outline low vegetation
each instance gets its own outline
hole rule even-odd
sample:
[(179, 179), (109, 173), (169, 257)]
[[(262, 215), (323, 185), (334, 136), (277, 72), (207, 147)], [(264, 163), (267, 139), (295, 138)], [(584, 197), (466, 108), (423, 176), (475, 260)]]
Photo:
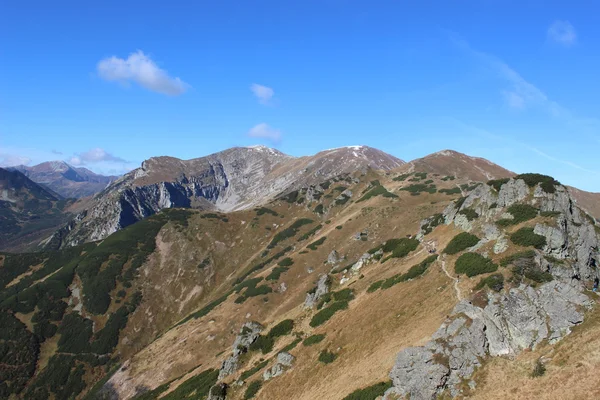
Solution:
[(297, 220), (287, 228), (277, 233), (267, 247), (269, 249), (273, 248), (280, 242), (292, 237), (294, 237), (302, 226), (310, 224), (314, 222), (313, 220), (306, 218), (302, 218)]
[(459, 187), (452, 187), (454, 188), (449, 188), (439, 189), (438, 192), (440, 193), (444, 193), (448, 195), (459, 194), (463, 193)]
[(260, 335), (250, 346), (250, 350), (255, 351), (260, 350), (264, 355), (272, 351), (276, 340), (279, 337), (287, 335), (291, 332), (294, 326), (293, 320), (287, 319), (282, 321), (276, 325), (269, 331), (267, 335)]
[(262, 387), (262, 381), (260, 380), (255, 380), (250, 383), (247, 388), (244, 394), (244, 400), (248, 400), (254, 398), (258, 392), (259, 392)]
[(554, 193), (556, 190), (556, 186), (561, 184), (552, 177), (545, 175), (534, 173), (525, 173), (525, 174), (516, 175), (515, 179), (522, 179), (529, 187), (533, 187), (540, 184), (541, 189), (547, 193)]
[(244, 381), (245, 381), (252, 376), (265, 367), (266, 367), (269, 361), (267, 360), (263, 360), (265, 361), (260, 362), (250, 369), (245, 371), (240, 375), (239, 380)]
[(534, 233), (534, 228), (529, 227), (525, 227), (520, 229), (511, 235), (510, 238), (513, 243), (521, 246), (528, 247), (532, 246), (539, 249), (543, 248), (546, 244), (546, 239), (544, 236)]
[(419, 277), (425, 273), (431, 264), (437, 260), (438, 256), (436, 255), (431, 255), (424, 260), (418, 264), (411, 267), (406, 273), (402, 274), (397, 274), (387, 279), (377, 281), (370, 285), (366, 292), (371, 293), (379, 289), (387, 289), (399, 283), (414, 279)]
[(479, 215), (474, 209), (470, 208), (464, 208), (457, 213), (464, 215), (465, 215), (468, 221), (472, 221), (478, 218), (480, 216)]
[(415, 196), (425, 192), (425, 193), (429, 193), (431, 194), (436, 193), (437, 189), (436, 185), (434, 184), (416, 183), (410, 185), (406, 187), (401, 188), (400, 190), (409, 192), (411, 195)]
[(398, 239), (393, 239), (389, 240), (383, 245), (382, 249), (384, 253), (392, 253), (382, 260), (384, 262), (391, 258), (402, 258), (406, 256), (417, 248), (420, 242), (414, 238), (402, 238)]
[(358, 200), (357, 199), (357, 203), (368, 200), (369, 199), (373, 197), (380, 196), (388, 198), (397, 198), (398, 196), (390, 192), (383, 186), (379, 184), (373, 187)]
[(187, 380), (180, 385), (173, 391), (161, 398), (161, 400), (180, 400), (196, 398), (201, 399), (208, 395), (211, 388), (217, 381), (219, 371), (214, 369), (209, 369)]
[(455, 236), (448, 244), (444, 250), (444, 253), (451, 255), (456, 254), (466, 249), (475, 246), (481, 240), (476, 236), (467, 232), (462, 232)]
[(423, 234), (426, 235), (432, 232), (434, 228), (444, 223), (445, 221), (444, 216), (440, 213), (436, 214), (435, 214), (427, 219), (425, 223), (422, 227)]
[(455, 267), (455, 272), (458, 274), (465, 274), (469, 277), (477, 276), (477, 275), (494, 272), (498, 269), (498, 266), (489, 259), (477, 253), (468, 252), (463, 254), (456, 260)]
[(534, 218), (538, 215), (538, 209), (530, 205), (524, 204), (512, 204), (507, 210), (513, 217), (512, 219), (508, 218), (498, 220), (496, 223), (500, 226), (507, 226), (514, 225), (530, 220)]
[(325, 336), (324, 334), (316, 334), (311, 336), (310, 336), (303, 340), (303, 342), (302, 342), (304, 346), (311, 346), (319, 343), (324, 340)]
[(495, 189), (495, 190), (499, 192), (503, 184), (508, 183), (510, 179), (508, 178), (502, 178), (504, 179), (500, 179), (490, 180), (487, 182), (487, 186), (488, 185)]
[(325, 242), (326, 238), (325, 236), (324, 236), (313, 242), (308, 245), (307, 248), (314, 251), (318, 249), (317, 248)]
[(321, 363), (327, 364), (332, 363), (338, 357), (332, 352), (327, 351), (329, 350), (324, 350), (319, 354), (318, 361), (323, 362)]
[(485, 288), (486, 286), (492, 290), (499, 292), (504, 288), (504, 279), (503, 274), (497, 273), (489, 276), (480, 280), (478, 284), (473, 289), (478, 290)]
[(384, 395), (387, 390), (392, 387), (392, 381), (383, 381), (385, 382), (380, 382), (362, 389), (359, 389), (355, 391), (343, 398), (343, 400), (374, 400)]

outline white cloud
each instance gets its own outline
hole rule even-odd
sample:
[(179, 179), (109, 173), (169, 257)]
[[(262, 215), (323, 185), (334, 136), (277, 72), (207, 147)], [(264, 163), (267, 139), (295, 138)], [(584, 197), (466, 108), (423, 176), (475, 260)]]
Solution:
[(268, 139), (274, 142), (278, 142), (281, 138), (281, 131), (277, 129), (271, 128), (268, 124), (264, 123), (260, 123), (251, 128), (248, 132), (248, 136), (256, 138), (261, 138)]
[(26, 165), (30, 163), (31, 159), (27, 157), (14, 154), (0, 153), (0, 167), (8, 167), (20, 165)]
[(557, 20), (552, 23), (548, 29), (547, 34), (548, 38), (553, 41), (557, 43), (567, 47), (571, 46), (575, 44), (577, 40), (577, 35), (575, 30), (573, 26), (570, 22), (566, 21)]
[(150, 57), (139, 50), (137, 52), (130, 54), (128, 58), (124, 59), (114, 56), (101, 60), (97, 65), (97, 71), (102, 78), (108, 81), (116, 81), (126, 84), (130, 82), (135, 82), (146, 89), (163, 94), (168, 95), (175, 96), (183, 94), (189, 86), (179, 78), (170, 77), (166, 71), (158, 67)]
[(250, 90), (254, 93), (260, 104), (269, 105), (274, 95), (274, 91), (272, 88), (258, 84), (254, 83), (250, 86)]
[(517, 93), (513, 91), (504, 91), (503, 94), (508, 105), (512, 108), (521, 110), (525, 108), (525, 100), (522, 96)]
[(78, 154), (70, 158), (68, 162), (75, 166), (97, 163), (105, 162), (128, 163), (128, 161), (121, 158), (115, 156), (101, 148), (94, 148), (86, 152)]

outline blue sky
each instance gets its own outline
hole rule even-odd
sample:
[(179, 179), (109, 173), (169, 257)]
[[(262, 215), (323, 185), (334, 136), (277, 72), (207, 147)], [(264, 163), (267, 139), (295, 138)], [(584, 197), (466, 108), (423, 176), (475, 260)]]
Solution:
[(358, 144), (371, 145), (408, 161), (447, 148), (487, 158), (517, 172), (540, 171), (582, 189), (600, 192), (600, 78), (600, 29), (596, 17), (600, 7), (592, 1), (465, 0), (461, 1), (376, 1), (311, 0), (295, 1), (102, 1), (20, 1), (0, 4), (0, 154), (0, 165), (61, 159), (104, 173), (122, 173), (154, 155), (168, 155), (189, 159), (231, 147), (265, 143), (291, 155), (308, 155), (327, 148)]

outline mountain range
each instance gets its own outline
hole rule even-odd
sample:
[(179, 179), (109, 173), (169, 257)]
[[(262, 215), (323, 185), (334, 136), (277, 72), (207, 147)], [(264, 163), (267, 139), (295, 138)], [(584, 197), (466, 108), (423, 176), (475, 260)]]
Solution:
[[(60, 207), (67, 223), (41, 241), (46, 250), (35, 253), (0, 253), (0, 399), (206, 399), (210, 400), (277, 399), (375, 400), (457, 398), (491, 399), (496, 398), (598, 398), (597, 380), (600, 313), (597, 294), (590, 290), (599, 274), (600, 224), (591, 210), (599, 195), (567, 187), (548, 176), (534, 173), (516, 174), (481, 158), (445, 150), (408, 163), (366, 146), (350, 146), (296, 159), (266, 147), (236, 148), (193, 160), (153, 157), (93, 195)], [(27, 202), (56, 206), (63, 200), (17, 171), (2, 171), (2, 205), (16, 212), (36, 214)]]
[(80, 198), (90, 196), (102, 190), (111, 182), (115, 180), (118, 176), (105, 176), (97, 174), (83, 167), (74, 167), (62, 161), (49, 161), (31, 167), (23, 165), (12, 167), (7, 169), (18, 171), (22, 173), (33, 181), (58, 194), (64, 198)]

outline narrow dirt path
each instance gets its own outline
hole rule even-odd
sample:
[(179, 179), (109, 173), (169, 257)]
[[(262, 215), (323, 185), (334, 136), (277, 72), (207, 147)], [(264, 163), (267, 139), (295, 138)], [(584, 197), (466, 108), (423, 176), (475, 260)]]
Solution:
[(445, 257), (445, 255), (441, 255), (441, 265), (442, 269), (444, 272), (448, 277), (449, 278), (454, 281), (454, 287), (456, 294), (457, 297), (459, 301), (462, 300), (462, 295), (459, 286), (459, 279), (454, 277), (450, 274), (446, 268)]

